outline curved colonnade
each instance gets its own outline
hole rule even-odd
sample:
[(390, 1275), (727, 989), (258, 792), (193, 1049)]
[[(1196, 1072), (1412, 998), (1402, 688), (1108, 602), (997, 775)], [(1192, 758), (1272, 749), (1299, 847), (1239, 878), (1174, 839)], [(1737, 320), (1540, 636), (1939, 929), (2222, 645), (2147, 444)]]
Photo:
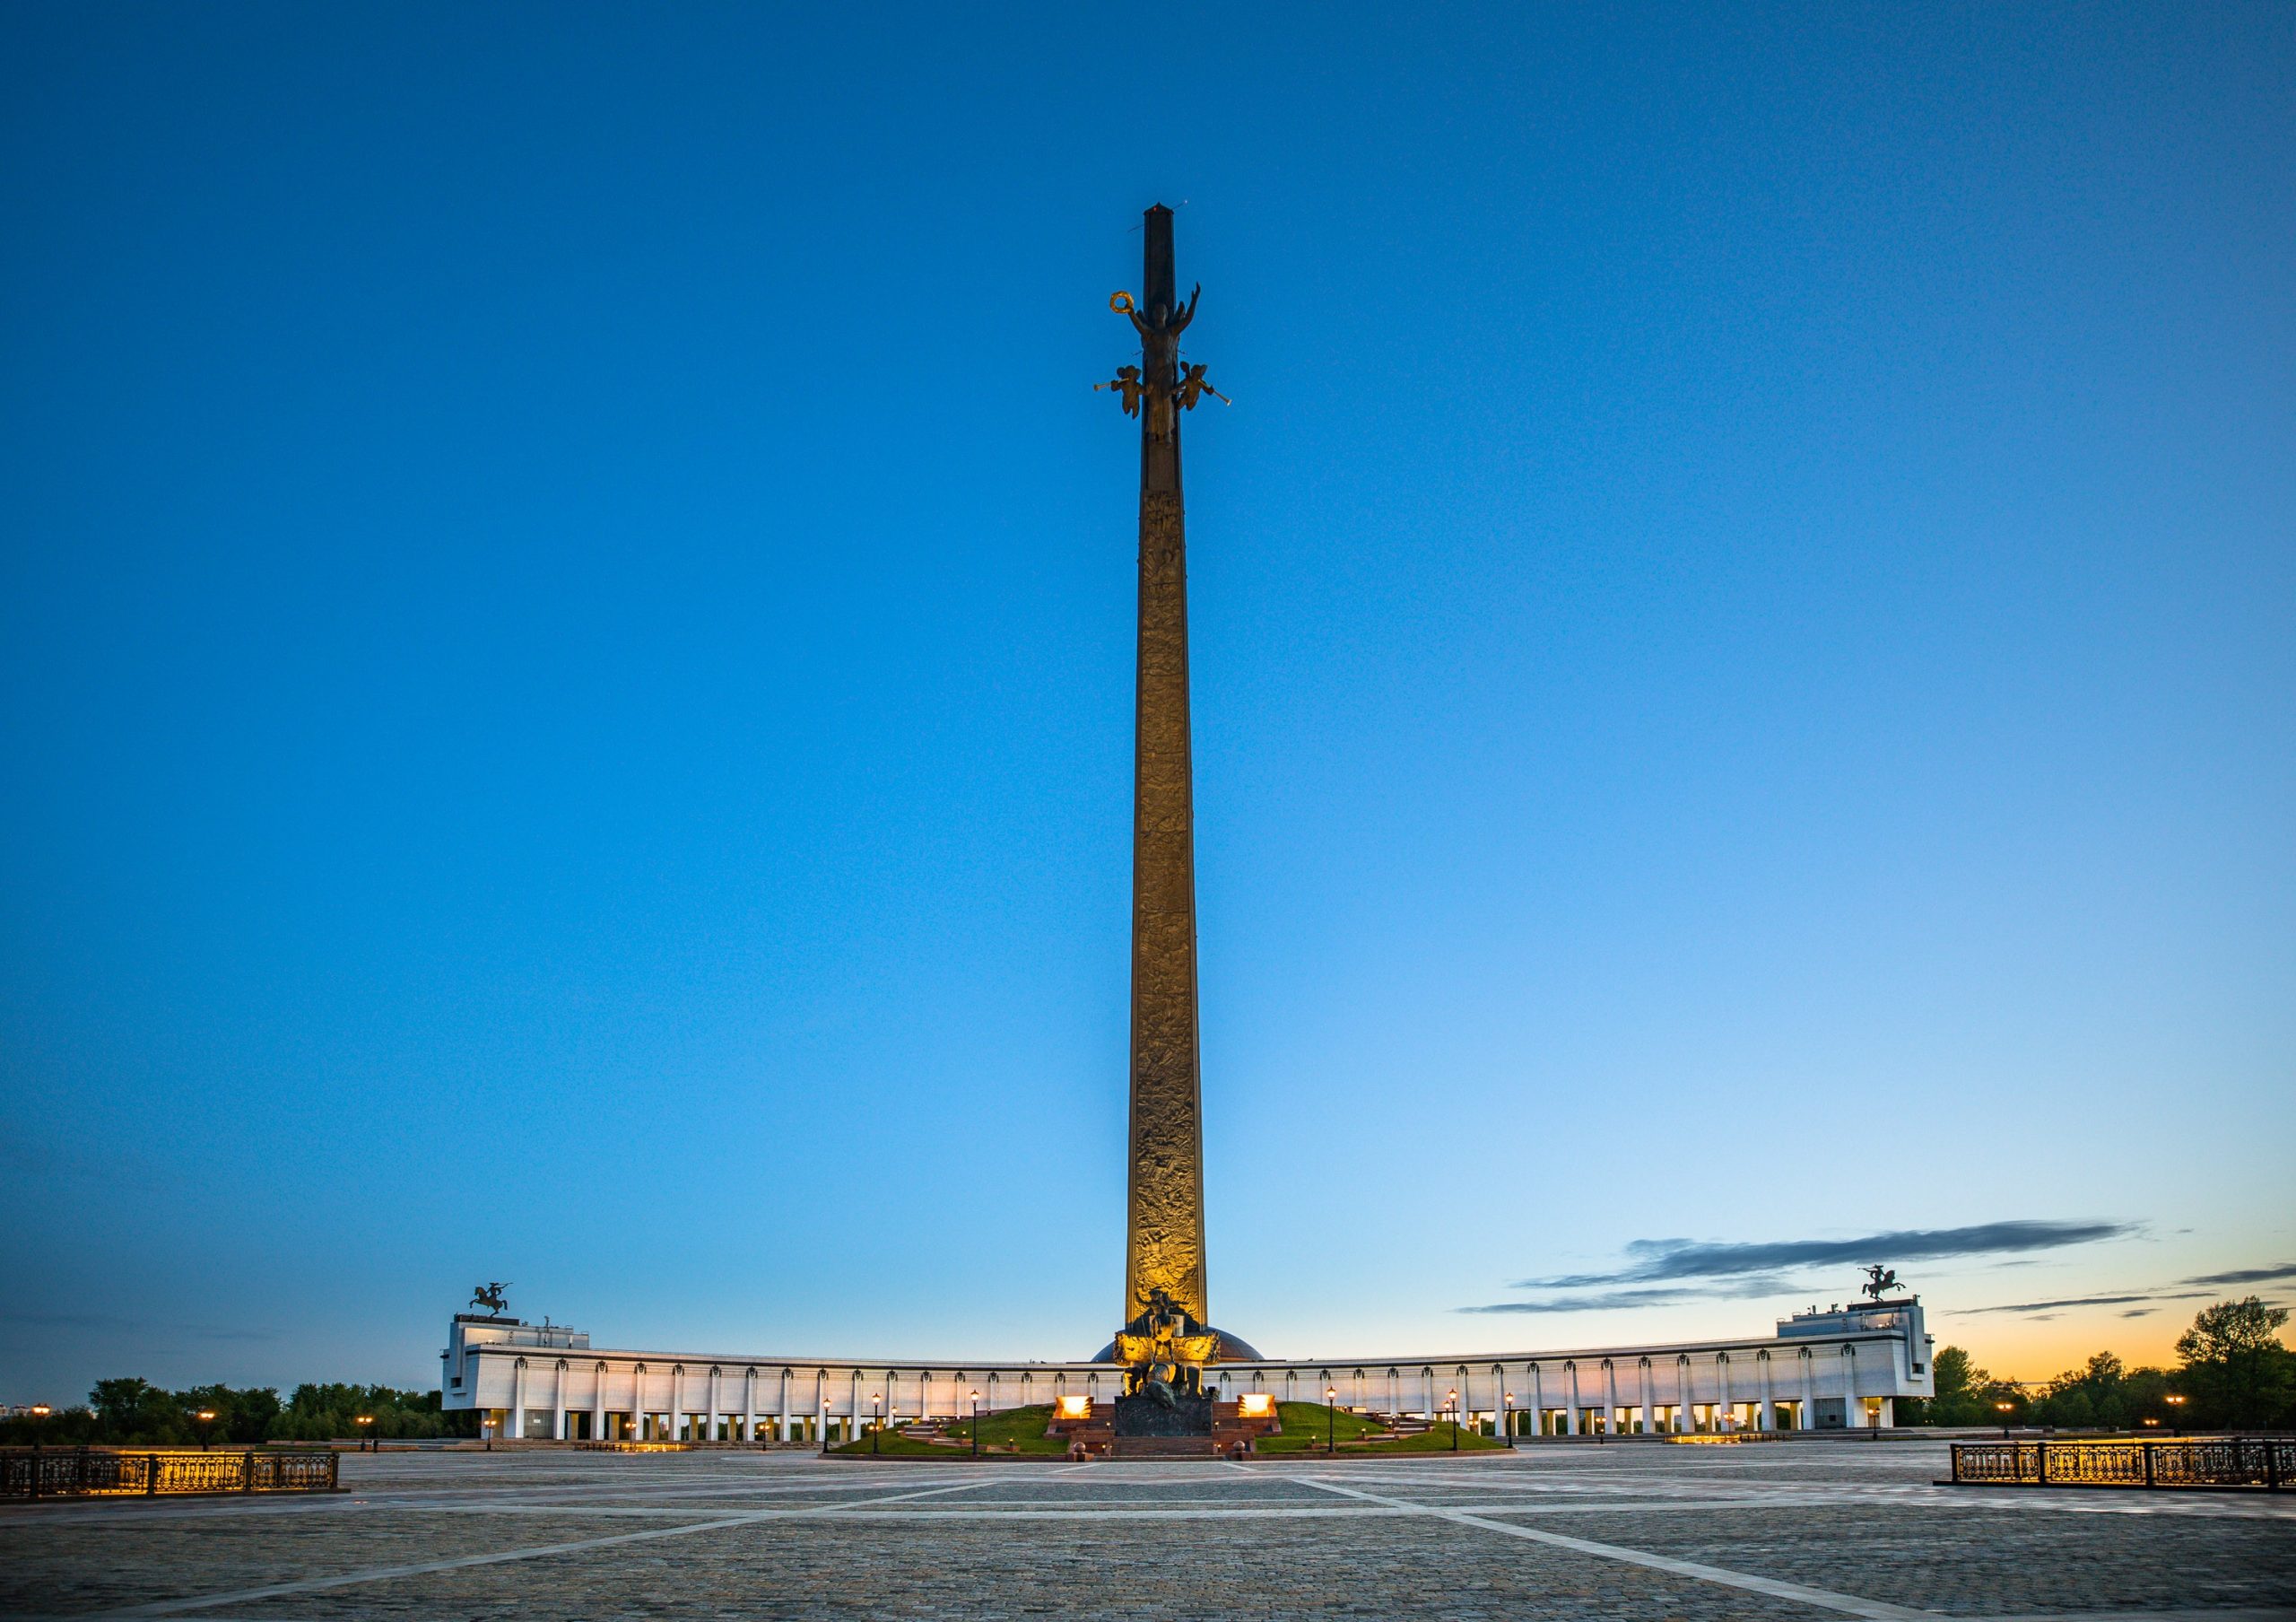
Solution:
[[(1491, 1434), (1577, 1435), (1862, 1428), (1892, 1425), (1895, 1399), (1932, 1394), (1929, 1347), (1918, 1300), (1794, 1315), (1765, 1339), (1545, 1352), (1256, 1361), (1213, 1365), (1206, 1376), (1226, 1393), (1270, 1392), (1285, 1400), (1335, 1403), (1362, 1411), (1436, 1419), (1452, 1415)], [(442, 1382), (446, 1408), (483, 1411), (487, 1435), (533, 1440), (834, 1441), (851, 1437), (874, 1420), (900, 1424), (1051, 1402), (1064, 1396), (1115, 1397), (1122, 1371), (1103, 1363), (910, 1361), (594, 1349), (583, 1332), (463, 1314), (452, 1323)]]

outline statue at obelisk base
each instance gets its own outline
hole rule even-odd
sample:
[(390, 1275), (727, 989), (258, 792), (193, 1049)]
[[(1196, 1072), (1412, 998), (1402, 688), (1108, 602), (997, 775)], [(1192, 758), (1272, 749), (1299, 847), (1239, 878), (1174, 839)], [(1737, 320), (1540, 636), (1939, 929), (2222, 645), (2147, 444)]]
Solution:
[(1135, 1435), (1211, 1435), (1210, 1402), (1202, 1391), (1202, 1367), (1222, 1356), (1257, 1360), (1257, 1351), (1208, 1326), (1203, 1194), (1184, 510), (1178, 419), (1206, 394), (1224, 399), (1206, 380), (1203, 365), (1180, 366), (1178, 339), (1193, 321), (1201, 288), (1178, 300), (1170, 211), (1159, 204), (1144, 214), (1143, 293), (1118, 292), (1110, 307), (1128, 318), (1141, 342), (1141, 362), (1103, 384), (1141, 423), (1141, 457), (1128, 1211), (1125, 1326), (1100, 1359), (1126, 1364), (1126, 1396), (1118, 1402), (1118, 1435), (1131, 1423), (1154, 1426)]

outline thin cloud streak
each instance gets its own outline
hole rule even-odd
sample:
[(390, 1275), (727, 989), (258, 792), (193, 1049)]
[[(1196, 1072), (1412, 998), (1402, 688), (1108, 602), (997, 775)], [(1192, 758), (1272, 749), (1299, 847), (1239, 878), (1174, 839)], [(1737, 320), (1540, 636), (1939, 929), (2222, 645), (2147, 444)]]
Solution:
[(2276, 1265), (2232, 1270), (2222, 1273), (2195, 1277), (2181, 1280), (2182, 1285), (2226, 1286), (2274, 1281), (2296, 1278), (2296, 1262), (2283, 1262)]
[(1525, 1289), (1584, 1288), (1773, 1272), (1780, 1268), (1881, 1260), (1890, 1262), (2038, 1251), (2135, 1236), (2142, 1229), (2135, 1223), (2013, 1220), (1950, 1229), (1884, 1232), (1854, 1239), (1744, 1243), (1702, 1243), (1687, 1239), (1637, 1240), (1625, 1246), (1631, 1262), (1618, 1270), (1518, 1280), (1510, 1287)]
[[(1975, 1307), (1942, 1309), (1940, 1316), (1958, 1316), (2014, 1313), (2053, 1316), (2059, 1309), (2084, 1306), (2129, 1305), (2133, 1304), (2179, 1302), (2205, 1298), (2222, 1286), (2239, 1286), (2296, 1278), (2296, 1263), (2283, 1263), (2193, 1277), (2131, 1293)], [(2157, 1312), (2157, 1305), (2137, 1305), (2118, 1314), (2126, 1319)]]
[(1742, 1299), (1798, 1293), (1798, 1287), (1787, 1279), (1771, 1277), (1756, 1277), (1699, 1285), (1609, 1291), (1558, 1298), (1544, 1298), (1458, 1307), (1454, 1312), (1478, 1314), (1535, 1314), (1632, 1310), (1712, 1299)]
[(1941, 1316), (1983, 1315), (1999, 1313), (2037, 1313), (2074, 1307), (2119, 1305), (2152, 1302), (2199, 1299), (2208, 1292), (2187, 1292), (2178, 1293), (2148, 1292), (2069, 1298), (2055, 1300), (1945, 1310)]

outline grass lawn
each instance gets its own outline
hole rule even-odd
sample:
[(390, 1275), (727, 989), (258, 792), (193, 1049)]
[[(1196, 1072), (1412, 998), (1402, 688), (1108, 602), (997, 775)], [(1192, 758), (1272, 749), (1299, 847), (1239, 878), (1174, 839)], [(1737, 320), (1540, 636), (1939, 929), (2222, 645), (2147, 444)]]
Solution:
[[(1354, 1451), (1372, 1453), (1452, 1452), (1454, 1427), (1448, 1421), (1439, 1422), (1427, 1432), (1372, 1443)], [(1457, 1437), (1457, 1452), (1466, 1452), (1504, 1448), (1504, 1440), (1459, 1429)]]
[[(1383, 1434), (1371, 1419), (1341, 1409), (1328, 1416), (1322, 1404), (1283, 1401), (1276, 1406), (1282, 1434), (1257, 1438), (1254, 1452), (1259, 1455), (1319, 1452), (1325, 1448), (1327, 1423), (1344, 1454), (1448, 1452), (1452, 1445), (1452, 1426), (1441, 1421), (1424, 1433), (1372, 1441)], [(1038, 1405), (987, 1414), (980, 1422), (983, 1450), (1033, 1456), (1065, 1457), (1066, 1440), (1044, 1435), (1052, 1415), (1051, 1405)], [(882, 1456), (945, 1456), (970, 1451), (970, 1422), (948, 1424), (944, 1434), (961, 1444), (956, 1449), (913, 1439), (891, 1429), (884, 1433), (875, 1451)], [(1502, 1448), (1503, 1441), (1461, 1430), (1457, 1440), (1459, 1452)], [(872, 1439), (867, 1435), (831, 1450), (840, 1455), (870, 1454)]]
[[(1052, 1416), (1052, 1405), (1047, 1404), (1000, 1410), (982, 1416), (980, 1442), (984, 1451), (1056, 1457), (1066, 1456), (1067, 1440), (1044, 1435)], [(946, 1456), (955, 1452), (970, 1452), (971, 1422), (961, 1421), (947, 1425), (944, 1434), (961, 1444), (956, 1449), (908, 1438), (891, 1429), (884, 1433), (877, 1451), (881, 1455)], [(872, 1452), (871, 1437), (865, 1435), (830, 1451), (839, 1454), (865, 1454)]]
[[(1387, 1438), (1372, 1420), (1341, 1409), (1328, 1417), (1323, 1405), (1303, 1402), (1283, 1402), (1277, 1405), (1283, 1434), (1258, 1438), (1254, 1446), (1256, 1455), (1324, 1451), (1328, 1426), (1343, 1454), (1448, 1452), (1452, 1448), (1452, 1426), (1441, 1421), (1424, 1433)], [(1460, 1430), (1457, 1448), (1462, 1452), (1503, 1448), (1503, 1441)]]
[[(1324, 1405), (1307, 1402), (1279, 1402), (1276, 1407), (1282, 1434), (1258, 1437), (1253, 1451), (1261, 1455), (1324, 1450), (1326, 1436), (1327, 1417)], [(1378, 1434), (1378, 1427), (1365, 1417), (1340, 1409), (1330, 1415), (1328, 1422), (1340, 1445), (1361, 1443), (1367, 1435)]]
[(829, 1452), (840, 1455), (866, 1455), (875, 1452), (883, 1456), (943, 1456), (957, 1451), (907, 1436), (896, 1430), (888, 1429), (878, 1441), (878, 1445), (873, 1448), (871, 1435), (865, 1435), (855, 1441), (836, 1445)]

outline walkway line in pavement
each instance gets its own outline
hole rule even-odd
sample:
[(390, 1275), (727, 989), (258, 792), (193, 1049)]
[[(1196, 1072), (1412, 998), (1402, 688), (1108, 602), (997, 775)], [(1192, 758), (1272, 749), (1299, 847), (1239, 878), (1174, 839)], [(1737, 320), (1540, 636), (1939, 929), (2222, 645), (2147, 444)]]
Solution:
[[(2296, 1618), (2296, 1608), (2247, 1608), (2237, 1607), (2187, 1609), (2123, 1609), (1955, 1618), (1953, 1622), (2290, 1622)], [(340, 1618), (291, 1618), (265, 1614), (258, 1616), (207, 1618), (205, 1622), (340, 1622)], [(89, 1622), (83, 1616), (44, 1615), (25, 1617), (24, 1622)]]
[(774, 1508), (678, 1526), (594, 1538), (527, 1548), (362, 1570), (330, 1576), (187, 1599), (159, 1601), (91, 1614), (91, 1618), (159, 1617), (414, 1575), (432, 1574), (677, 1537), (771, 1521), (833, 1515), (871, 1504), (894, 1503), (962, 1491), (983, 1484), (991, 1478), (984, 1477), (951, 1485), (855, 1503), (795, 1508)]
[[(1311, 1502), (1174, 1504), (1168, 1500), (1125, 1499), (1071, 1507), (1042, 1500), (997, 1499), (949, 1508), (881, 1509), (861, 1504), (845, 1506), (841, 1512), (857, 1519), (915, 1521), (988, 1517), (998, 1514), (1098, 1520), (1144, 1516), (1153, 1518), (1189, 1516), (1211, 1519), (1298, 1516), (1372, 1515), (1404, 1513), (1376, 1504), (1359, 1508)], [(1772, 1499), (1718, 1498), (1636, 1505), (1473, 1502), (1448, 1505), (1463, 1513), (1504, 1515), (1603, 1514), (1780, 1508)], [(400, 1513), (488, 1513), (573, 1518), (560, 1510), (518, 1507), (455, 1507)], [(625, 1506), (585, 1510), (582, 1514), (604, 1518), (671, 1518), (683, 1511)], [(1814, 1499), (1781, 1507), (1831, 1507), (1830, 1501)]]
[[(1952, 1618), (1951, 1622), (2290, 1622), (2296, 1618), (2296, 1608), (2222, 1608), (2192, 1609), (2121, 1609)], [(205, 1622), (341, 1622), (340, 1618), (290, 1618), (267, 1615), (242, 1617), (209, 1617)], [(23, 1622), (88, 1622), (85, 1618), (60, 1615), (25, 1618)]]
[[(2174, 1609), (2082, 1611), (2076, 1614), (2080, 1622), (2288, 1622), (2296, 1618), (2296, 1607)], [(2068, 1613), (1987, 1617), (1972, 1618), (1969, 1622), (2068, 1622)]]
[(1301, 1485), (1486, 1530), (1635, 1565), (1701, 1581), (1761, 1593), (1867, 1618), (1872, 1622), (1942, 1622), (1937, 1614), (1625, 1548), (1513, 1524), (1439, 1505), (1431, 1505), (1367, 1492), (1306, 1477), (1292, 1477)]

